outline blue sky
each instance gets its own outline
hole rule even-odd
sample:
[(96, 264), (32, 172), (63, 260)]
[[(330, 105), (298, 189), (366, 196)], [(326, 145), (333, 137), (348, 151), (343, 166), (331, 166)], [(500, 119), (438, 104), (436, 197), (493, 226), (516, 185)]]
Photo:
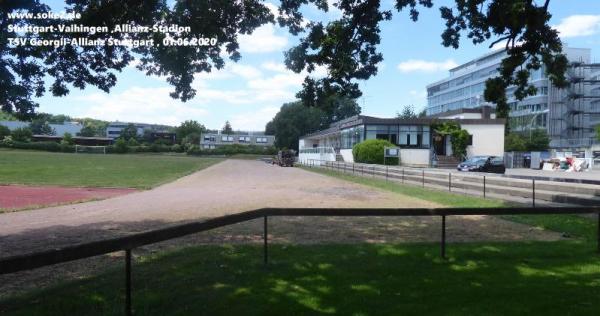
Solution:
[[(230, 121), (234, 129), (245, 130), (263, 130), (264, 126), (277, 112), (283, 103), (293, 101), (295, 93), (300, 89), (304, 75), (291, 73), (283, 65), (283, 53), (299, 40), (275, 25), (265, 25), (249, 36), (244, 36), (240, 39), (242, 59), (237, 63), (229, 62), (224, 70), (207, 74), (199, 74), (194, 84), (198, 92), (195, 98), (185, 103), (172, 99), (168, 95), (172, 88), (164, 79), (146, 76), (131, 66), (118, 75), (118, 83), (108, 94), (91, 86), (84, 90), (72, 89), (68, 96), (59, 98), (48, 95), (38, 99), (40, 106), (39, 111), (76, 117), (91, 117), (100, 119), (176, 125), (185, 120), (192, 119), (197, 120), (209, 128), (221, 128), (226, 120)], [(426, 105), (425, 85), (445, 78), (448, 69), (489, 52), (488, 45), (473, 45), (467, 40), (463, 40), (459, 49), (446, 48), (441, 45), (441, 35), (444, 25), (439, 15), (439, 9), (421, 10), (420, 21), (413, 23), (406, 12), (395, 13), (393, 20), (382, 25), (382, 42), (379, 48), (385, 57), (377, 76), (361, 83), (363, 97), (358, 101), (363, 109), (363, 114), (384, 117), (394, 116), (404, 105), (411, 104), (419, 111)], [(553, 14), (551, 24), (560, 30), (563, 41), (570, 46), (592, 48), (592, 58), (600, 63), (600, 0), (551, 0), (550, 10)], [(339, 16), (339, 11), (333, 10), (326, 14), (310, 7), (305, 10), (306, 18), (331, 19)], [(47, 3), (56, 11), (62, 11), (64, 4), (59, 0), (52, 0)], [(382, 0), (385, 5), (391, 7), (393, 0)], [(450, 1), (436, 1), (437, 7)]]

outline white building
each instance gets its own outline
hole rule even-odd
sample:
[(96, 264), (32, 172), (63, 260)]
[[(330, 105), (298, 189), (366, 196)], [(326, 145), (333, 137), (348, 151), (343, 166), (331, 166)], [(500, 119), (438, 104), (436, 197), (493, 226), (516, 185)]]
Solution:
[[(75, 136), (82, 130), (82, 125), (78, 122), (65, 122), (62, 124), (48, 124), (55, 132), (55, 136), (63, 137), (65, 133), (69, 133), (73, 136)], [(30, 126), (30, 122), (18, 121), (0, 121), (0, 125), (8, 127), (11, 131), (18, 128), (26, 128)]]
[(400, 158), (403, 165), (416, 166), (431, 166), (435, 159), (441, 159), (452, 156), (451, 140), (449, 136), (439, 135), (431, 128), (433, 124), (450, 120), (456, 122), (471, 135), (470, 144), (467, 148), (467, 156), (484, 155), (504, 156), (504, 132), (505, 120), (495, 118), (488, 106), (483, 109), (452, 113), (447, 117), (434, 117), (410, 119), (386, 118), (381, 118), (359, 115), (340, 121), (331, 124), (328, 129), (303, 136), (299, 141), (299, 160), (312, 159), (332, 161), (341, 160), (348, 162), (353, 162), (352, 148), (356, 144), (368, 139), (385, 139), (400, 147)]
[[(600, 123), (600, 64), (591, 64), (591, 50), (586, 48), (577, 48), (565, 47), (563, 51), (571, 63), (567, 75), (571, 82), (568, 89), (559, 89), (553, 86), (545, 73), (544, 67), (531, 73), (530, 83), (537, 88), (537, 94), (518, 102), (514, 96), (515, 87), (508, 87), (507, 92), (508, 101), (511, 108), (509, 125), (512, 131), (525, 132), (538, 128), (546, 129), (551, 139), (550, 146), (556, 148), (588, 147), (595, 142), (593, 127)], [(498, 50), (487, 54), (451, 69), (448, 77), (427, 86), (428, 104), (426, 111), (429, 116), (456, 110), (477, 108), (486, 105), (495, 106), (484, 101), (483, 93), (487, 79), (499, 76), (498, 69), (502, 60), (506, 55), (505, 50)]]

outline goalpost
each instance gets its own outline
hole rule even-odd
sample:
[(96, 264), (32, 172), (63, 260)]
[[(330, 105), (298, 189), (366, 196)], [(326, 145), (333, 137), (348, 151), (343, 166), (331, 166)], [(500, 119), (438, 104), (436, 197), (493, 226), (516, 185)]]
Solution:
[(106, 146), (91, 146), (79, 145), (75, 145), (75, 153), (89, 153), (102, 154), (106, 154)]

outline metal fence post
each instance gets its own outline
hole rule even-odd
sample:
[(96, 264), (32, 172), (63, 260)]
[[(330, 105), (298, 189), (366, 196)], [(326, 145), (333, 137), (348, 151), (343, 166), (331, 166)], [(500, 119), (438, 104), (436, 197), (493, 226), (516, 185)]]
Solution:
[(372, 169), (372, 176), (374, 179), (375, 175), (375, 166), (373, 166)]
[(263, 249), (263, 262), (265, 266), (268, 262), (268, 242), (267, 244), (268, 238), (268, 224), (267, 226), (268, 221), (267, 216), (264, 216), (264, 223), (263, 242), (264, 240)]
[(403, 167), (402, 169), (402, 181), (403, 185), (405, 181), (405, 171)]
[(132, 315), (131, 298), (131, 249), (126, 249), (125, 252), (125, 259), (126, 263), (125, 268), (126, 277), (125, 284), (126, 288), (125, 307), (125, 314), (129, 316)]
[(352, 173), (354, 176), (355, 172), (355, 165), (356, 164), (352, 163)]
[(425, 172), (423, 168), (422, 173), (422, 187), (424, 187), (425, 182), (424, 178)]
[(486, 198), (486, 176), (483, 176), (483, 198)]
[(388, 180), (388, 166), (386, 166), (386, 183)]
[(532, 179), (532, 204), (534, 208), (536, 207), (535, 202), (536, 198), (535, 197), (535, 179)]
[(442, 259), (446, 259), (446, 216), (444, 215), (442, 215), (442, 223), (441, 242), (441, 255)]
[(448, 191), (451, 192), (451, 172), (449, 172), (448, 185)]

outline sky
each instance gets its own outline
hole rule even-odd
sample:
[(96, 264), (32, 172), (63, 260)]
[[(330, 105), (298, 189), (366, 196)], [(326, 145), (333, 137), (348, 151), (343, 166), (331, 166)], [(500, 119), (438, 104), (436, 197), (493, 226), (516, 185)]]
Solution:
[[(305, 74), (296, 74), (284, 67), (284, 52), (298, 42), (298, 38), (276, 25), (263, 25), (251, 35), (243, 36), (239, 39), (242, 58), (237, 64), (227, 59), (226, 67), (220, 71), (198, 74), (193, 85), (197, 91), (195, 98), (184, 103), (168, 96), (173, 89), (163, 78), (149, 77), (131, 66), (118, 74), (118, 83), (108, 94), (92, 86), (82, 90), (72, 88), (70, 94), (64, 97), (54, 97), (49, 94), (37, 99), (40, 112), (69, 115), (73, 117), (89, 117), (103, 120), (177, 125), (186, 120), (196, 120), (211, 129), (219, 129), (229, 120), (234, 130), (263, 130), (266, 123), (270, 121), (284, 103), (294, 101), (296, 92), (300, 89)], [(381, 117), (392, 117), (406, 105), (413, 105), (418, 112), (426, 106), (426, 85), (447, 77), (448, 70), (490, 51), (489, 43), (474, 45), (464, 36), (459, 49), (445, 48), (441, 43), (441, 34), (445, 26), (437, 8), (442, 4), (451, 5), (451, 1), (433, 1), (437, 4), (431, 9), (422, 9), (418, 22), (411, 22), (407, 12), (394, 12), (394, 20), (382, 23), (382, 40), (379, 48), (384, 58), (377, 75), (366, 81), (359, 82), (364, 95), (358, 101), (363, 114)], [(560, 31), (562, 42), (569, 46), (591, 48), (593, 61), (600, 62), (600, 0), (551, 0), (550, 11), (553, 15), (551, 24)], [(303, 11), (307, 19), (331, 20), (340, 17), (340, 12), (334, 8), (326, 14), (312, 7), (306, 7)], [(60, 0), (45, 1), (56, 12), (64, 10), (64, 2)], [(393, 0), (381, 0), (385, 7), (392, 8)], [(317, 69), (317, 75), (325, 75), (326, 69)]]

